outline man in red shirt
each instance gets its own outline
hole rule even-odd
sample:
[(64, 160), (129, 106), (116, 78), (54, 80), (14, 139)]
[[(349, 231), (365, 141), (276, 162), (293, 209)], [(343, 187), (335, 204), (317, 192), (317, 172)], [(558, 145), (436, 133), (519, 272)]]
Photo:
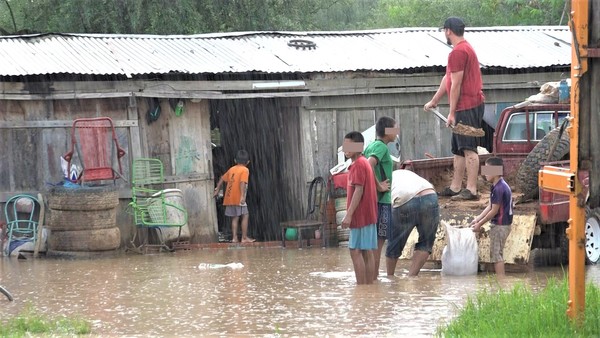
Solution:
[(347, 212), (342, 222), (342, 228), (350, 228), (349, 247), (355, 273), (357, 284), (372, 284), (375, 279), (375, 271), (374, 252), (377, 248), (377, 230), (376, 225), (378, 216), (377, 203), (377, 193), (373, 171), (369, 162), (362, 154), (364, 147), (364, 137), (360, 132), (354, 131), (347, 134), (344, 139), (343, 150), (346, 157), (351, 159), (352, 163), (349, 168), (347, 195)]
[[(424, 105), (425, 110), (436, 107), (443, 96), (448, 93), (449, 111), (447, 127), (459, 123), (481, 129), (484, 111), (484, 96), (482, 90), (482, 80), (480, 66), (475, 52), (472, 47), (463, 37), (465, 25), (462, 19), (455, 17), (450, 17), (444, 23), (443, 30), (448, 44), (453, 46), (453, 50), (449, 53), (446, 72), (437, 91), (431, 100)], [(452, 200), (475, 200), (479, 198), (477, 194), (477, 181), (479, 166), (479, 158), (477, 152), (477, 147), (480, 141), (478, 137), (469, 136), (452, 133), (452, 144), (451, 149), (454, 156), (454, 170), (451, 185), (437, 194), (441, 196), (452, 196)], [(467, 174), (467, 182), (466, 189), (461, 189), (465, 170)]]

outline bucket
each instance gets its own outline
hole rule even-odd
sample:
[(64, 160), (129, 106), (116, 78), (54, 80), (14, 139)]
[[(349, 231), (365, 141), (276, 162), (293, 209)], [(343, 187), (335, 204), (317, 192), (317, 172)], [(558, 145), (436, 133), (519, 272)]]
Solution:
[[(181, 233), (179, 236), (179, 227), (160, 227), (160, 231), (157, 232), (161, 240), (167, 243), (177, 240), (190, 240), (190, 233), (187, 221), (181, 228)], [(165, 201), (168, 203), (184, 207), (185, 205), (182, 191), (178, 189), (165, 189), (151, 196), (154, 197), (158, 196), (162, 193), (164, 193)], [(176, 208), (167, 207), (166, 212), (166, 217), (169, 222), (174, 223), (182, 223), (185, 219), (185, 214)], [(150, 213), (151, 219), (153, 213)]]
[(341, 226), (343, 220), (346, 216), (347, 212), (346, 210), (341, 210), (343, 211), (338, 211), (336, 214), (336, 224), (339, 226)]
[(335, 199), (335, 208), (336, 212), (346, 210), (347, 206), (347, 197), (341, 197)]

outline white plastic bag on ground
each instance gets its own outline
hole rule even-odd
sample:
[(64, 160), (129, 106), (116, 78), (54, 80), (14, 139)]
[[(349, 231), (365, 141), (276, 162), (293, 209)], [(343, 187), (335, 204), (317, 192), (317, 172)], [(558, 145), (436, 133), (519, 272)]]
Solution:
[(471, 228), (456, 228), (443, 221), (441, 221), (446, 231), (447, 244), (444, 248), (442, 254), (442, 275), (472, 275), (477, 274), (478, 266), (478, 246), (475, 234)]

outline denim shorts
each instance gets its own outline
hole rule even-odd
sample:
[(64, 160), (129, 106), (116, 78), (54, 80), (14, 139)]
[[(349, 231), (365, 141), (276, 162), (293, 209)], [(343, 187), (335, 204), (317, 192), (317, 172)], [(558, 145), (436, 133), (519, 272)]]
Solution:
[(419, 235), (418, 240), (415, 246), (415, 250), (431, 252), (435, 239), (440, 219), (438, 200), (437, 194), (433, 193), (421, 196), (416, 196), (403, 205), (393, 209), (393, 221), (388, 233), (388, 243), (386, 251), (386, 257), (393, 258), (399, 258), (413, 229), (416, 227)]
[(373, 250), (377, 249), (376, 225), (372, 224), (359, 228), (351, 228), (350, 230), (348, 247), (349, 249), (368, 250)]
[(392, 218), (392, 209), (391, 204), (383, 203), (378, 203), (378, 209), (377, 232), (377, 238), (386, 240), (388, 233), (388, 229), (390, 225)]

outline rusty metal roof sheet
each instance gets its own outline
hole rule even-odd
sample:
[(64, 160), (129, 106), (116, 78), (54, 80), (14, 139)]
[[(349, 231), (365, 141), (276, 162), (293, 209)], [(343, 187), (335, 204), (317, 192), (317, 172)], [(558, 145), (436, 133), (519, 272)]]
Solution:
[[(403, 28), (379, 30), (328, 32), (250, 32), (207, 34), (184, 36), (79, 34), (49, 34), (0, 37), (0, 76), (18, 76), (60, 74), (93, 75), (123, 75), (130, 77), (139, 75), (176, 73), (205, 74), (257, 72), (265, 73), (371, 71), (396, 71), (445, 66), (450, 48), (437, 28)], [(482, 68), (504, 68), (519, 69), (570, 65), (571, 55), (570, 46), (571, 34), (567, 26), (521, 26), (515, 27), (468, 28), (465, 37), (476, 49)], [(290, 40), (307, 40), (314, 43), (314, 47), (304, 45), (304, 41), (299, 41), (300, 47), (289, 44)]]

